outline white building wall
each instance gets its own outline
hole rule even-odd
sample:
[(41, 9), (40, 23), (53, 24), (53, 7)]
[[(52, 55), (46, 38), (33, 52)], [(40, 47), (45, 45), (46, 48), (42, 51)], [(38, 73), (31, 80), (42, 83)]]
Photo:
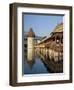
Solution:
[(28, 45), (27, 50), (27, 59), (29, 60), (33, 60), (33, 56), (34, 48), (34, 41), (33, 43), (34, 39), (33, 37), (28, 37), (27, 44)]

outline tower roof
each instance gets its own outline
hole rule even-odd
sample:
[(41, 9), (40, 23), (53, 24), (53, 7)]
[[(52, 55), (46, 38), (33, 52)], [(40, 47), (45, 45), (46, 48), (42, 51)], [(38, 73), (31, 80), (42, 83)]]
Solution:
[(34, 33), (32, 28), (30, 28), (28, 33), (27, 36), (30, 37), (35, 37), (35, 33)]

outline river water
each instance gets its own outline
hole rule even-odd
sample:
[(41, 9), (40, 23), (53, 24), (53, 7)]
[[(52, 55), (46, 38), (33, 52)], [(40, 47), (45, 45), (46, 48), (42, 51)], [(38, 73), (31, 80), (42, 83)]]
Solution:
[[(63, 67), (62, 63), (63, 64), (62, 62), (58, 63), (54, 62), (56, 63), (54, 65), (51, 61), (51, 64), (49, 58), (48, 60), (44, 59), (42, 59), (39, 55), (35, 53), (34, 57), (32, 58), (32, 55), (30, 54), (29, 53), (30, 56), (29, 57), (33, 59), (32, 60), (28, 60), (27, 57), (27, 55), (24, 56), (24, 74), (36, 74), (49, 73), (60, 72), (58, 73), (63, 72), (63, 69), (62, 71)], [(56, 66), (61, 66), (59, 68)], [(61, 68), (60, 70), (57, 69)], [(56, 71), (55, 72), (55, 70), (56, 70)]]

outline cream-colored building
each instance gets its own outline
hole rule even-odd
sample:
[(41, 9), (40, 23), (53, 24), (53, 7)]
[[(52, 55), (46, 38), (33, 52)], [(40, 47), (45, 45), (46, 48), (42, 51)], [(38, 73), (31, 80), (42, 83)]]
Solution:
[(34, 54), (34, 40), (35, 34), (32, 29), (31, 27), (30, 29), (27, 36), (27, 60), (33, 60)]

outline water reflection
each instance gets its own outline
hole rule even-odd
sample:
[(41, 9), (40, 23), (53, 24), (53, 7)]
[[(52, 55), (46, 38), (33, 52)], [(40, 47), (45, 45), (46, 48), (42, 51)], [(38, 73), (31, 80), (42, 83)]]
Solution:
[(42, 54), (37, 51), (35, 51), (33, 52), (30, 48), (29, 53), (28, 51), (26, 55), (25, 53), (25, 55), (24, 59), (25, 57), (24, 62), (24, 74), (35, 74), (48, 73), (58, 73), (63, 72), (63, 60), (56, 62), (54, 62), (54, 60), (49, 58), (47, 54), (46, 56)]
[(33, 49), (29, 49), (27, 53), (27, 59), (28, 61), (32, 61), (34, 58), (34, 54)]
[(35, 60), (30, 60), (32, 61), (27, 61), (28, 64), (31, 70), (32, 70), (33, 66), (35, 62)]

